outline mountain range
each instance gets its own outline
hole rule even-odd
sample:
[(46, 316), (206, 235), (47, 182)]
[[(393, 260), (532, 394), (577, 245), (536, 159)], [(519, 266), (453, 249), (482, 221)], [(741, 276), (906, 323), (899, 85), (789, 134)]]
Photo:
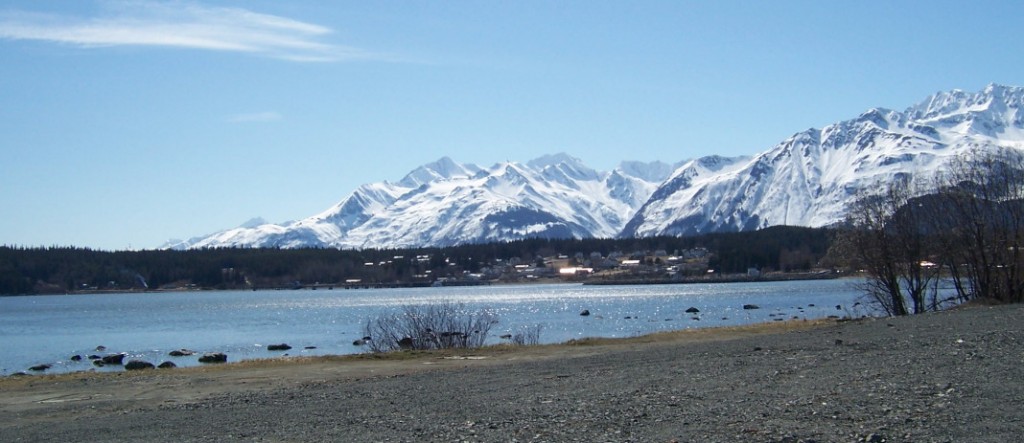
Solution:
[(798, 133), (759, 155), (735, 157), (710, 156), (672, 164), (662, 163), (623, 162), (612, 171), (597, 171), (586, 166), (581, 160), (564, 154), (549, 155), (524, 163), (504, 162), (486, 168), (456, 162), (446, 157), (415, 169), (398, 181), (364, 184), (326, 211), (295, 221), (275, 225), (256, 218), (236, 228), (163, 245), (175, 249), (215, 247), (274, 247), (393, 248), (441, 246), (532, 238), (592, 238), (696, 235), (701, 233), (752, 230), (775, 225), (822, 227), (841, 221), (854, 197), (861, 191), (876, 189), (899, 177), (931, 177), (954, 156), (971, 150), (1024, 149), (1024, 88), (992, 84), (978, 92), (942, 91), (902, 111), (873, 108), (852, 119)]

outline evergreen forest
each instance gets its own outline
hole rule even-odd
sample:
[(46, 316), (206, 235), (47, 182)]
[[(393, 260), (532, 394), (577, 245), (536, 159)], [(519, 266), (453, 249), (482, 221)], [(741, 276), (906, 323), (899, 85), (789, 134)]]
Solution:
[[(552, 258), (565, 258), (564, 263), (579, 265), (595, 256), (607, 257), (613, 254), (636, 258), (650, 257), (660, 251), (669, 255), (699, 248), (706, 250), (707, 267), (719, 274), (744, 273), (753, 268), (763, 271), (807, 271), (819, 265), (829, 249), (832, 233), (826, 229), (778, 226), (752, 232), (718, 233), (694, 237), (661, 237), (618, 239), (531, 239), (509, 242), (465, 245), (446, 248), (380, 249), (347, 250), (323, 249), (222, 248), (178, 251), (174, 250), (107, 251), (61, 246), (35, 248), (0, 246), (0, 295), (65, 294), (95, 291), (139, 291), (173, 289), (273, 289), (347, 285), (354, 282), (370, 286), (428, 285), (441, 280), (457, 280), (471, 274), (500, 275), (503, 269), (521, 263), (543, 269), (552, 267)], [(659, 260), (647, 258), (652, 265)]]

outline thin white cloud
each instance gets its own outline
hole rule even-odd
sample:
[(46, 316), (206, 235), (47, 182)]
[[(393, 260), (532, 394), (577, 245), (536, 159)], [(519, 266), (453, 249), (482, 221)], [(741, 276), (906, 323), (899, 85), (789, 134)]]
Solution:
[(228, 117), (227, 121), (234, 123), (268, 122), (277, 121), (281, 120), (283, 116), (277, 112), (267, 111), (268, 112), (246, 113), (233, 115)]
[(77, 17), (16, 11), (0, 12), (0, 38), (8, 39), (49, 41), (86, 47), (123, 46), (153, 46), (243, 52), (292, 61), (319, 62), (374, 58), (373, 54), (329, 42), (325, 40), (333, 31), (326, 27), (278, 16), (254, 12), (239, 8), (206, 6), (190, 2), (171, 2), (141, 0), (108, 2), (97, 17)]

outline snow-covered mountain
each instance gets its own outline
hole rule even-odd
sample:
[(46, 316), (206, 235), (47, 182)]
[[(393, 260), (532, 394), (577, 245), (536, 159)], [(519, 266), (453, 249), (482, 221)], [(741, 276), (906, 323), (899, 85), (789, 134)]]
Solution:
[(679, 169), (660, 187), (627, 224), (620, 236), (690, 235), (708, 232), (750, 230), (774, 225), (825, 226), (839, 222), (857, 191), (876, 189), (900, 176), (927, 178), (933, 176), (951, 157), (972, 149), (989, 150), (1003, 148), (1024, 149), (1024, 88), (993, 85), (975, 94), (957, 90), (935, 94), (924, 101), (901, 112), (878, 108), (871, 109), (854, 119), (798, 133), (767, 151), (746, 161), (711, 158), (691, 162)]
[(559, 154), (541, 157), (524, 164), (506, 161), (485, 169), (471, 164), (459, 164), (446, 157), (416, 169), (395, 183), (383, 182), (364, 185), (328, 210), (308, 218), (283, 224), (245, 225), (206, 236), (164, 245), (172, 248), (237, 247), (285, 247), (390, 248), (449, 245), (510, 240), (532, 237), (569, 238), (614, 237), (674, 167), (660, 162), (647, 163), (629, 162), (610, 172), (595, 171), (571, 156)]
[(446, 157), (415, 169), (398, 181), (365, 184), (325, 212), (293, 222), (272, 225), (259, 219), (233, 229), (164, 245), (175, 248), (220, 247), (293, 247), (388, 248), (447, 245), (538, 237), (639, 237), (657, 235), (689, 235), (709, 232), (751, 230), (774, 225), (825, 226), (841, 221), (853, 196), (862, 190), (876, 189), (898, 177), (931, 177), (952, 157), (972, 149), (1024, 148), (1024, 88), (990, 85), (976, 94), (957, 90), (939, 93), (901, 112), (875, 107), (855, 118), (822, 128), (802, 131), (757, 156), (728, 158), (711, 156), (675, 164), (624, 162), (612, 171), (596, 171), (566, 154), (545, 156), (525, 163), (505, 162), (486, 168), (456, 162)]

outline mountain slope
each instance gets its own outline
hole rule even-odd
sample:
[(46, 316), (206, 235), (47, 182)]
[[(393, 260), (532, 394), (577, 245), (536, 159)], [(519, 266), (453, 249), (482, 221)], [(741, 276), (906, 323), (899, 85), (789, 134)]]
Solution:
[(384, 182), (363, 185), (343, 200), (320, 214), (294, 222), (240, 227), (165, 246), (179, 248), (224, 247), (286, 247), (389, 248), (427, 246), (446, 246), (467, 243), (512, 240), (531, 237), (569, 238), (613, 237), (672, 170), (673, 166), (658, 162), (648, 163), (631, 162), (610, 172), (593, 171), (578, 159), (562, 154), (541, 157), (524, 164), (506, 161), (485, 169), (472, 164), (459, 164), (446, 157), (415, 169), (396, 183)]
[(939, 93), (903, 111), (873, 108), (853, 119), (798, 133), (757, 156), (730, 158), (711, 156), (676, 164), (624, 162), (612, 171), (596, 171), (566, 154), (549, 155), (523, 163), (505, 162), (486, 168), (456, 162), (446, 157), (415, 169), (398, 181), (365, 184), (324, 212), (295, 222), (271, 224), (260, 221), (213, 234), (164, 245), (176, 248), (239, 246), (244, 247), (288, 247), (386, 248), (451, 245), (539, 237), (639, 237), (659, 235), (691, 235), (710, 232), (752, 230), (774, 225), (825, 226), (840, 222), (854, 196), (864, 190), (873, 190), (898, 178), (930, 178), (952, 157), (971, 150), (1024, 149), (1024, 88), (991, 85), (974, 94), (957, 90)]
[(640, 178), (619, 169), (609, 172), (601, 172), (588, 168), (580, 160), (562, 154), (535, 159), (525, 165), (513, 162), (500, 163), (474, 176), (432, 181), (404, 195), (389, 207), (355, 230), (335, 246), (350, 247), (369, 247), (379, 245), (402, 247), (427, 245), (436, 246), (510, 240), (533, 237), (568, 238), (613, 237), (664, 177), (665, 166), (657, 163), (650, 168), (641, 168), (648, 177)]
[(940, 93), (902, 112), (878, 108), (869, 110), (854, 119), (799, 133), (743, 164), (716, 172), (698, 168), (686, 173), (686, 166), (660, 187), (627, 224), (620, 236), (637, 237), (657, 235), (691, 235), (708, 232), (750, 230), (774, 225), (825, 226), (840, 221), (853, 197), (858, 191), (875, 189), (901, 176), (924, 178), (932, 177), (951, 157), (971, 150), (1024, 149), (1024, 88), (990, 85), (976, 94), (957, 91)]

